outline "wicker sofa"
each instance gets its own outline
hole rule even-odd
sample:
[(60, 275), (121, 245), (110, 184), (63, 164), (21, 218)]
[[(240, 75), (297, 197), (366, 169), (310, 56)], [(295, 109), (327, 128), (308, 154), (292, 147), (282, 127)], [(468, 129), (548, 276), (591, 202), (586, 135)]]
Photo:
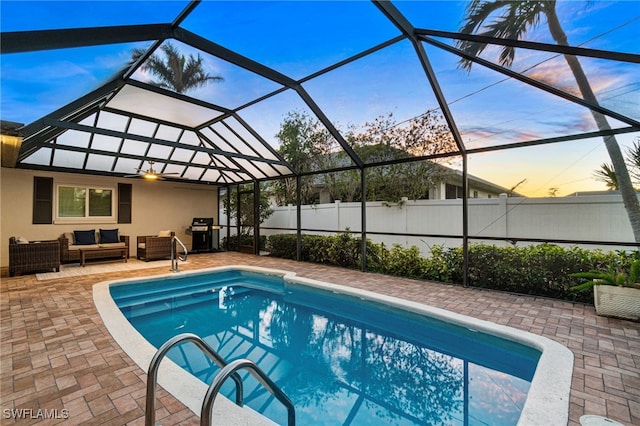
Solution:
[(58, 239), (60, 250), (60, 259), (61, 263), (73, 263), (80, 262), (80, 248), (103, 248), (106, 250), (89, 253), (85, 257), (93, 260), (114, 257), (114, 251), (107, 250), (109, 248), (117, 248), (126, 247), (126, 257), (129, 258), (130, 237), (125, 235), (118, 235), (118, 242), (101, 242), (100, 237), (101, 233), (94, 230), (95, 234), (95, 239), (93, 244), (78, 244), (82, 241), (76, 241), (74, 232), (69, 232), (65, 233)]
[(60, 245), (58, 240), (19, 242), (16, 237), (9, 238), (9, 274), (12, 278), (16, 272), (21, 273), (32, 272), (49, 271), (53, 270), (60, 271)]
[(158, 235), (138, 236), (137, 239), (137, 258), (145, 261), (170, 258), (171, 256), (171, 249), (172, 239), (175, 234), (173, 231), (161, 231)]

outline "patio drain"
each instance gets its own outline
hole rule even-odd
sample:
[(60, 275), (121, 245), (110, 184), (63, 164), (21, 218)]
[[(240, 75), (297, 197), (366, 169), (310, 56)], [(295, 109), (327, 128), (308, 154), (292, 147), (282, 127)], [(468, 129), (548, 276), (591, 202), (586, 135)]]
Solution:
[(608, 418), (596, 415), (582, 415), (579, 421), (582, 426), (624, 426), (623, 424)]

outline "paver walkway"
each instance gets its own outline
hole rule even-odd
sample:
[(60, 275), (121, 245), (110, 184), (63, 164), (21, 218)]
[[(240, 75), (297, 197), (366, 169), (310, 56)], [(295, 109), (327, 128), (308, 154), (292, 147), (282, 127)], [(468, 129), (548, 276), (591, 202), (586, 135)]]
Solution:
[[(167, 267), (152, 269), (40, 281), (32, 275), (2, 279), (0, 286), (1, 322), (0, 382), (1, 424), (143, 425), (146, 375), (120, 348), (110, 336), (93, 304), (92, 284), (105, 280), (167, 273)], [(640, 323), (596, 316), (593, 307), (555, 300), (390, 277), (312, 264), (232, 253), (190, 255), (188, 263), (180, 266), (182, 271), (231, 264), (245, 264), (294, 271), (301, 276), (360, 288), (407, 299), (546, 336), (569, 347), (575, 356), (570, 405), (570, 425), (579, 425), (579, 417), (585, 414), (606, 416), (626, 425), (640, 425)], [(199, 424), (198, 417), (167, 393), (159, 389), (157, 420), (164, 426)], [(15, 420), (14, 414), (21, 414), (29, 419)]]

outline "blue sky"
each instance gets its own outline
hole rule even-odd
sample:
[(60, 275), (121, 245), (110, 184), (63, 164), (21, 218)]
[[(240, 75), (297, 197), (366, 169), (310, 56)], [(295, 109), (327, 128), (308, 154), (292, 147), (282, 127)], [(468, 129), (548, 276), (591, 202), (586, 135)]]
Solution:
[[(369, 1), (230, 2), (204, 1), (181, 26), (298, 80), (312, 73), (400, 34)], [(429, 45), (424, 46), (467, 145), (477, 147), (597, 130), (587, 109), (513, 81), (504, 81), (504, 76), (475, 65), (470, 74), (457, 69), (455, 57)], [(305, 88), (339, 128), (361, 124), (391, 112), (401, 122), (438, 106), (410, 43), (405, 41), (304, 84)], [(129, 61), (131, 48), (149, 46), (149, 42), (1, 55), (0, 117), (5, 120), (29, 123), (101, 85)], [(550, 187), (559, 187), (561, 195), (578, 190), (604, 189), (591, 174), (608, 157), (599, 139), (470, 157), (470, 173), (509, 187), (526, 178), (519, 190), (529, 195), (545, 195)], [(0, 28), (10, 31), (171, 22), (188, 2), (158, 1), (36, 2), (0, 1)], [(559, 1), (558, 14), (572, 45), (640, 54), (640, 1), (602, 2)], [(621, 64), (603, 60), (583, 59), (583, 65), (603, 105), (640, 120), (640, 72), (638, 64)], [(211, 73), (225, 77), (224, 83), (212, 84), (190, 95), (233, 109), (279, 86), (208, 54), (202, 54)], [(413, 1), (395, 3), (400, 11), (417, 27), (456, 31), (464, 14), (464, 1)], [(306, 110), (304, 103), (288, 91), (243, 111), (239, 114), (273, 145), (281, 120), (289, 110)], [(540, 62), (528, 75), (572, 92), (575, 85), (563, 59), (539, 52), (518, 51), (513, 68), (520, 71)], [(544, 22), (527, 36), (528, 40), (552, 43)], [(627, 147), (638, 133), (618, 138)], [(199, 53), (187, 46), (178, 45), (186, 53)], [(147, 79), (143, 73), (135, 78)]]

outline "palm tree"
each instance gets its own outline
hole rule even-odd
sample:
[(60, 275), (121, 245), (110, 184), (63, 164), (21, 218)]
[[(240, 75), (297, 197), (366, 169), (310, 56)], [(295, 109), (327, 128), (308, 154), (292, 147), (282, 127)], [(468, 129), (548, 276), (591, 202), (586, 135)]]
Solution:
[[(482, 29), (487, 30), (481, 35), (509, 39), (520, 39), (526, 32), (540, 23), (541, 15), (546, 16), (548, 29), (556, 44), (568, 46), (568, 39), (560, 23), (556, 10), (556, 0), (535, 1), (473, 0), (467, 5), (466, 16), (460, 32), (470, 34)], [(636, 242), (640, 242), (640, 205), (620, 148), (614, 135), (612, 135), (603, 137), (615, 174)], [(577, 57), (570, 55), (563, 55), (572, 72), (584, 100), (594, 105), (598, 105), (596, 97)], [(467, 41), (458, 41), (457, 46), (468, 53), (477, 56), (486, 48), (486, 44)], [(503, 46), (499, 58), (499, 63), (504, 66), (510, 66), (515, 56), (515, 48), (507, 46)], [(598, 127), (602, 131), (611, 129), (606, 117), (601, 113), (591, 110), (592, 115)], [(471, 70), (472, 62), (462, 58), (459, 65), (464, 69)], [(496, 18), (485, 26), (485, 21), (492, 16)], [(497, 16), (493, 13), (501, 10), (502, 14)]]
[[(627, 158), (626, 158), (628, 169), (633, 181), (636, 185), (640, 185), (640, 138), (637, 138), (632, 147), (627, 148)], [(603, 162), (600, 169), (595, 171), (594, 174), (597, 179), (605, 183), (608, 189), (613, 190), (619, 190), (619, 184), (614, 170), (612, 165)]]
[[(219, 76), (212, 76), (205, 72), (203, 68), (203, 58), (199, 55), (196, 57), (189, 55), (188, 59), (183, 55), (170, 43), (166, 43), (160, 48), (164, 52), (165, 58), (155, 54), (150, 57), (141, 67), (142, 70), (147, 71), (157, 76), (159, 79), (150, 83), (156, 86), (176, 91), (178, 93), (184, 93), (192, 89), (203, 86), (209, 81), (223, 81), (223, 78)], [(134, 62), (146, 52), (141, 49), (134, 49), (132, 53), (132, 58)]]

